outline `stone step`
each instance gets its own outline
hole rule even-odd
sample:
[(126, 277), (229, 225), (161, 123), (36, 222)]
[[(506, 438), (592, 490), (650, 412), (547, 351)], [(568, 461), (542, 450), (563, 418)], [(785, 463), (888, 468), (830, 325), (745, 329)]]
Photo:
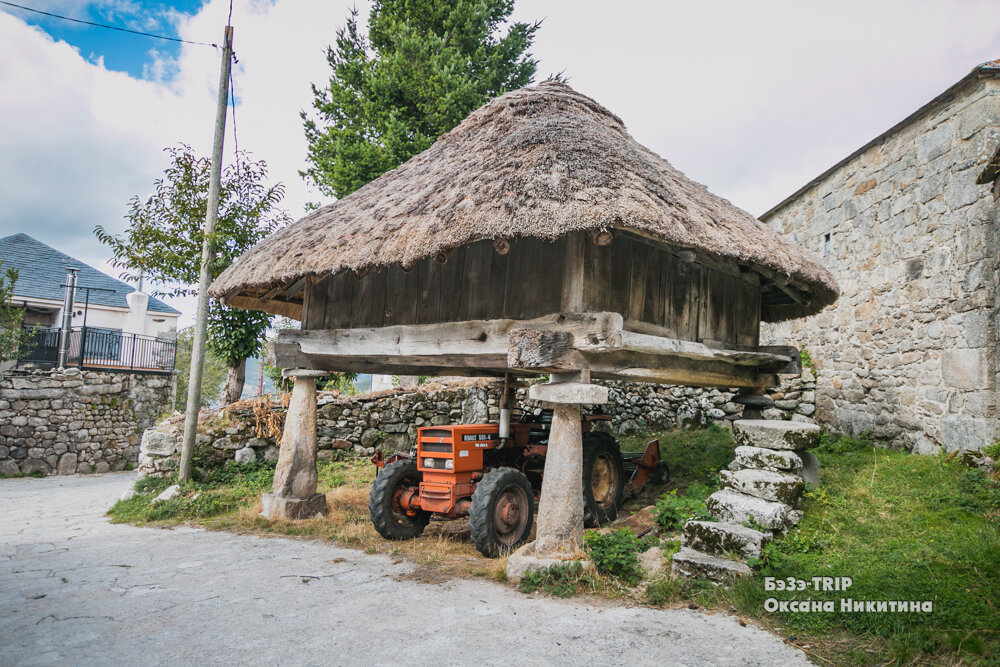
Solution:
[(821, 430), (819, 426), (812, 424), (779, 420), (738, 420), (733, 422), (733, 432), (734, 440), (737, 446), (751, 446), (775, 450), (785, 450), (794, 451), (811, 449), (818, 445)]
[(762, 499), (727, 489), (723, 489), (711, 495), (706, 501), (706, 505), (711, 514), (723, 522), (741, 525), (752, 520), (767, 529), (781, 531), (788, 526), (798, 522), (801, 513), (794, 510), (787, 504)]
[(709, 554), (724, 556), (728, 553), (738, 553), (744, 558), (759, 558), (763, 548), (771, 538), (771, 534), (745, 527), (741, 525), (723, 522), (689, 521), (684, 526), (681, 545)]
[(688, 548), (683, 548), (672, 557), (672, 571), (675, 576), (682, 576), (693, 578), (707, 579), (719, 583), (724, 583), (739, 577), (752, 576), (752, 571), (745, 563), (707, 554)]
[(766, 500), (786, 503), (793, 506), (797, 505), (804, 489), (804, 482), (801, 476), (784, 472), (750, 469), (748, 468), (736, 471), (723, 470), (719, 472), (719, 478), (723, 485), (735, 491)]
[(752, 446), (741, 446), (735, 448), (735, 462), (742, 468), (797, 472), (803, 468), (803, 459), (793, 451), (768, 449)]

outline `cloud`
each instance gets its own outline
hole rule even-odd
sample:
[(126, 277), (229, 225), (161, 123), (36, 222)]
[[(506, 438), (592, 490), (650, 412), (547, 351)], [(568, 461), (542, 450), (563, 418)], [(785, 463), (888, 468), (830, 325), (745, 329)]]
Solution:
[[(571, 84), (621, 116), (634, 136), (707, 187), (757, 215), (948, 87), (977, 63), (1000, 56), (1000, 23), (994, 3), (981, 0), (954, 3), (852, 0), (826, 5), (778, 0), (755, 2), (609, 4), (603, 0), (521, 0), (514, 15), (519, 20), (545, 19), (532, 50), (541, 63), (539, 77), (565, 69)], [(109, 254), (90, 232), (96, 224), (121, 231), (130, 196), (147, 194), (166, 164), (161, 149), (184, 141), (206, 156), (211, 146), (219, 60), (216, 49), (190, 45), (154, 53), (141, 79), (108, 70), (10, 14), (0, 13), (0, 126), (0, 235), (24, 231), (99, 268)], [(236, 113), (239, 146), (269, 163), (272, 179), (286, 183), (286, 205), (293, 218), (302, 214), (304, 202), (324, 199), (299, 178), (307, 150), (298, 113), (311, 108), (310, 83), (324, 84), (329, 75), (325, 50), (354, 3), (255, 0), (234, 3), (235, 49), (240, 62), (233, 72), (239, 103)], [(228, 0), (210, 0), (191, 16), (168, 11), (164, 16), (186, 40), (219, 42), (229, 9)], [(83, 11), (79, 0), (47, 0), (42, 8)], [(130, 1), (106, 0), (104, 10), (129, 11)], [(227, 157), (234, 151), (231, 117), (226, 140)], [(189, 318), (194, 309), (181, 303)]]

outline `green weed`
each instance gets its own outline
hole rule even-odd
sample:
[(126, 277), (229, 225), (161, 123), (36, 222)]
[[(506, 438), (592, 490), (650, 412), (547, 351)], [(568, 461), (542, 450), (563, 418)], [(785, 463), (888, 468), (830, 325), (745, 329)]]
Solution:
[(596, 588), (596, 583), (593, 577), (585, 573), (579, 560), (560, 564), (555, 564), (548, 567), (530, 571), (522, 579), (518, 588), (520, 592), (528, 594), (538, 591), (554, 597), (571, 597), (586, 591), (593, 592)]
[(648, 542), (640, 539), (629, 529), (621, 528), (612, 532), (602, 533), (595, 531), (587, 531), (583, 537), (589, 554), (598, 572), (615, 578), (632, 586), (638, 584), (643, 574), (638, 558), (638, 553), (647, 549), (651, 546)]

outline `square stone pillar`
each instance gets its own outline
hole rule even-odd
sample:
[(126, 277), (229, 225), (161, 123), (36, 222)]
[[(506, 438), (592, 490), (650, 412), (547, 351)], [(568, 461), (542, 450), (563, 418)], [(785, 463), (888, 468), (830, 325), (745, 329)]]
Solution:
[(285, 376), (294, 378), (291, 400), (287, 411), (273, 484), (273, 493), (262, 495), (262, 516), (271, 519), (305, 519), (325, 515), (327, 510), (325, 494), (316, 493), (317, 481), (317, 414), (316, 378), (328, 374), (322, 371), (302, 370), (285, 371)]

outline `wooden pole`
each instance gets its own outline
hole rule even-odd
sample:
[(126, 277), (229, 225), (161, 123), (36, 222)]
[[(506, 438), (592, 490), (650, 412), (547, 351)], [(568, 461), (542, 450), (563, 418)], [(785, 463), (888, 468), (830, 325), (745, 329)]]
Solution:
[(221, 185), (221, 169), (229, 91), (229, 80), (232, 60), (233, 28), (227, 24), (224, 31), (223, 50), (217, 104), (217, 109), (211, 168), (212, 169), (204, 229), (198, 292), (198, 304), (189, 376), (184, 435), (181, 452), (179, 481), (183, 482), (191, 479), (192, 457), (196, 437), (207, 330), (208, 300), (208, 291), (212, 278), (210, 270), (214, 252), (212, 238), (217, 219)]

